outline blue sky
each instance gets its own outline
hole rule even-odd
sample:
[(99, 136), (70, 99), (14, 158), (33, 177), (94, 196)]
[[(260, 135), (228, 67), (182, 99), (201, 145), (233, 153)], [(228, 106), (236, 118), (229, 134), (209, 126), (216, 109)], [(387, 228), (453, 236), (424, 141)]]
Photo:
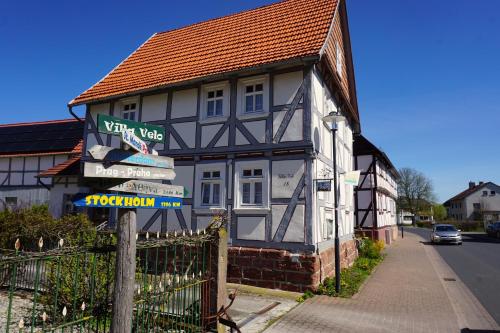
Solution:
[[(353, 49), (357, 88), (363, 133), (390, 156), (397, 167), (409, 166), (422, 171), (432, 179), (439, 199), (444, 200), (466, 187), (469, 180), (493, 181), (500, 184), (500, 17), (500, 0), (424, 0), (420, 1), (392, 0), (375, 1), (351, 0), (348, 4), (350, 30)], [(0, 123), (68, 118), (66, 103), (101, 78), (153, 33), (178, 27), (273, 2), (264, 0), (244, 1), (215, 0), (209, 1), (94, 1), (20, 1), (0, 2), (0, 92), (1, 100)]]

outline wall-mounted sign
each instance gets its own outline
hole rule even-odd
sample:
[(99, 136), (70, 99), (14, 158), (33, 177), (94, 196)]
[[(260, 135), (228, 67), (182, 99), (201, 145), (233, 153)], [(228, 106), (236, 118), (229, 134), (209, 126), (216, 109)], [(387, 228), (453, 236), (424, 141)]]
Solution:
[(184, 186), (169, 185), (149, 182), (137, 180), (130, 180), (121, 184), (113, 186), (106, 188), (110, 191), (115, 191), (141, 194), (161, 196), (183, 198), (184, 196)]
[(358, 186), (360, 175), (361, 170), (355, 170), (353, 171), (352, 171), (345, 173), (344, 178), (344, 183), (347, 185)]
[(166, 209), (182, 209), (182, 198), (164, 197), (141, 196), (106, 194), (97, 194), (92, 194), (75, 196), (76, 200), (73, 202), (75, 206), (84, 207), (98, 207), (121, 208)]
[(91, 154), (90, 155), (95, 159), (110, 162), (116, 162), (137, 165), (173, 169), (174, 167), (174, 161), (172, 158), (164, 156), (148, 155), (132, 151), (128, 151), (100, 145), (95, 145), (87, 151)]
[(114, 165), (106, 166), (102, 163), (84, 162), (84, 177), (109, 178), (132, 179), (146, 179), (167, 180), (171, 180), (175, 178), (175, 172), (171, 169), (164, 169), (152, 167), (131, 166), (125, 165)]
[(101, 133), (117, 135), (121, 136), (123, 131), (129, 130), (133, 130), (134, 134), (143, 140), (151, 142), (156, 142), (163, 143), (165, 138), (165, 130), (163, 127), (144, 123), (127, 120), (111, 116), (98, 114), (98, 131)]
[(316, 189), (318, 192), (325, 191), (331, 191), (331, 180), (317, 180), (316, 183)]
[(158, 155), (157, 151), (153, 149), (150, 149), (147, 144), (143, 141), (136, 135), (134, 133), (132, 130), (126, 130), (122, 132), (122, 141), (129, 146), (140, 153), (148, 155), (149, 154), (154, 155)]

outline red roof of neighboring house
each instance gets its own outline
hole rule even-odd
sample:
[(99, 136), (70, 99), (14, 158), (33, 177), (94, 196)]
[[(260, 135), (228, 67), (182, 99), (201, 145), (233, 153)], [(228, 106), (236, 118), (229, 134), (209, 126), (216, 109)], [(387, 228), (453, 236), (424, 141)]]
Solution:
[(37, 177), (52, 177), (58, 175), (71, 175), (79, 173), (79, 167), (79, 163), (82, 155), (78, 155), (73, 157), (42, 172)]
[(288, 0), (255, 9), (191, 25), (183, 28), (154, 34), (140, 47), (96, 84), (71, 101), (70, 105), (82, 104), (87, 102), (144, 91), (187, 81), (248, 68), (254, 68), (265, 64), (276, 63), (318, 56), (324, 44), (339, 0)]
[(463, 191), (446, 201), (444, 204), (445, 205), (452, 201), (461, 200), (465, 198), (471, 194), (483, 188), (488, 185), (495, 184), (491, 182), (486, 182), (484, 183), (476, 184), (475, 183), (473, 187), (469, 187), (469, 188)]

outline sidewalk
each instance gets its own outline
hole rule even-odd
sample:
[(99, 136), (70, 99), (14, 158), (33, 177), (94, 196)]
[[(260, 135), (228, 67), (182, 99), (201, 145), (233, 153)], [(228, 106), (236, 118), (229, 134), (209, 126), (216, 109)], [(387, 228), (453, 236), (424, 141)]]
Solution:
[(318, 296), (308, 300), (290, 312), (268, 329), (265, 333), (324, 332), (465, 332), (467, 327), (472, 330), (500, 330), (500, 328), (478, 301), (441, 258), (433, 247), (420, 242), (424, 240), (413, 233), (405, 233), (405, 239), (400, 239), (387, 249), (387, 256), (375, 272), (367, 281), (360, 292), (351, 299), (332, 298), (325, 296)]

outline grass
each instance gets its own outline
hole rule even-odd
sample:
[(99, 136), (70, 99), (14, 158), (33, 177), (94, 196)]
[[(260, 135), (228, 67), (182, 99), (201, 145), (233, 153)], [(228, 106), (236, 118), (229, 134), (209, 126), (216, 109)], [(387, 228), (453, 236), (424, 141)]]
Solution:
[(359, 255), (352, 266), (341, 271), (340, 280), (340, 291), (338, 294), (335, 290), (335, 277), (327, 277), (318, 287), (315, 291), (307, 291), (297, 299), (298, 302), (302, 302), (309, 298), (313, 297), (315, 294), (320, 295), (349, 298), (356, 294), (363, 283), (366, 279), (373, 271), (378, 264), (383, 260), (384, 256), (382, 252), (384, 245), (381, 241), (374, 242), (369, 239), (361, 239), (359, 247)]

